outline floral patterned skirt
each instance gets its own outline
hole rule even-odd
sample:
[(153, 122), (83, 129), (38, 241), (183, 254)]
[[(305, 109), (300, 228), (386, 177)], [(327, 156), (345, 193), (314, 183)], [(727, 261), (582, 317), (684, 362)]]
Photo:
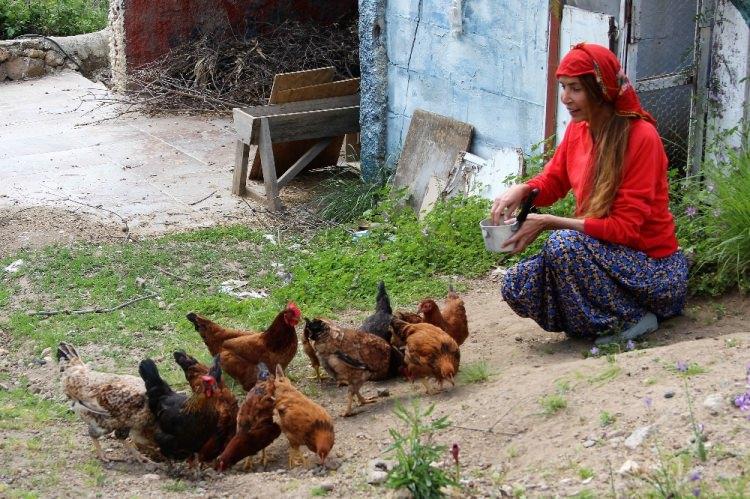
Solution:
[(648, 312), (654, 313), (660, 320), (679, 315), (684, 307), (687, 291), (688, 263), (682, 252), (678, 251), (669, 257), (658, 259), (648, 257), (645, 253), (623, 246), (602, 241), (574, 230), (552, 231), (540, 254), (521, 261), (507, 271), (501, 290), (503, 298), (519, 316), (532, 318), (546, 331), (562, 331), (572, 337), (593, 336), (607, 334), (634, 324)]

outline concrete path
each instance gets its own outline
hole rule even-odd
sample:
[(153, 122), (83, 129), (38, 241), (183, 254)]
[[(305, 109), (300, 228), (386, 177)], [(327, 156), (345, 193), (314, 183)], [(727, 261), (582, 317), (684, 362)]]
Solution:
[(132, 233), (146, 235), (244, 220), (252, 213), (248, 204), (230, 193), (234, 155), (234, 134), (230, 119), (176, 116), (155, 118), (141, 117), (124, 117), (100, 121), (115, 114), (113, 109), (95, 100), (93, 96), (107, 96), (104, 85), (94, 83), (73, 72), (63, 72), (37, 80), (0, 84), (0, 209), (41, 206), (71, 209), (98, 217), (125, 219)]

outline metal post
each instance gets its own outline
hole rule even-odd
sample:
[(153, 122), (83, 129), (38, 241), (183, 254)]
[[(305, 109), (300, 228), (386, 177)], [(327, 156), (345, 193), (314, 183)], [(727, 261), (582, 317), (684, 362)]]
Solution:
[(692, 176), (698, 173), (703, 159), (705, 136), (705, 127), (707, 112), (708, 87), (710, 64), (710, 48), (712, 33), (715, 17), (715, 0), (698, 0), (696, 30), (694, 54), (695, 73), (694, 84), (694, 96), (691, 108), (691, 125), (689, 131), (689, 138), (688, 171)]

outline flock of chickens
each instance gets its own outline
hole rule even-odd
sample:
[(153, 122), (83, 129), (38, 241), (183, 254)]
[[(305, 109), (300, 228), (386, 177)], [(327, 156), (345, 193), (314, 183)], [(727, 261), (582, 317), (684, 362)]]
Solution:
[[(289, 468), (306, 462), (299, 448), (305, 446), (317, 455), (323, 466), (334, 444), (333, 420), (325, 409), (295, 388), (284, 371), (295, 356), (298, 346), (296, 327), (302, 317), (300, 309), (291, 301), (264, 332), (243, 331), (223, 327), (195, 313), (187, 314), (214, 359), (210, 368), (184, 352), (174, 352), (174, 360), (182, 368), (191, 390), (190, 394), (175, 392), (161, 377), (154, 361), (146, 358), (139, 365), (140, 377), (99, 372), (88, 368), (71, 344), (61, 342), (57, 351), (63, 389), (75, 412), (86, 423), (98, 457), (106, 462), (98, 438), (114, 432), (140, 462), (164, 461), (187, 461), (190, 467), (197, 463), (212, 463), (220, 473), (246, 458), (245, 469), (252, 467), (252, 456), (260, 452), (265, 467), (265, 450), (283, 431), (289, 442)], [(419, 313), (393, 311), (384, 284), (379, 282), (375, 312), (357, 329), (344, 328), (324, 318), (305, 319), (302, 346), (320, 380), (320, 366), (342, 386), (348, 386), (346, 411), (341, 416), (351, 416), (355, 397), (361, 406), (374, 401), (363, 396), (359, 391), (366, 381), (390, 379), (401, 375), (412, 381), (421, 380), (428, 394), (432, 392), (427, 379), (434, 378), (441, 388), (446, 381), (453, 384), (460, 362), (459, 347), (468, 337), (468, 325), (463, 301), (451, 288), (442, 311), (432, 299), (424, 299), (419, 306)], [(224, 381), (223, 374), (231, 375), (248, 393), (240, 405)]]

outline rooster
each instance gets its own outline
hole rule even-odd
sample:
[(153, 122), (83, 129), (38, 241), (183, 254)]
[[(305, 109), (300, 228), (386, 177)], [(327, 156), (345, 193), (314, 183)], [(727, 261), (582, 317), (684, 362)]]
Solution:
[(168, 384), (161, 378), (156, 365), (151, 359), (144, 359), (139, 366), (139, 374), (145, 383), (149, 409), (156, 419), (155, 439), (163, 455), (172, 460), (192, 460), (215, 434), (219, 417), (216, 407), (222, 403), (221, 390), (215, 376), (220, 376), (221, 369), (216, 370), (214, 365), (208, 375), (201, 376), (201, 384), (197, 391), (190, 396), (174, 392)]
[(174, 352), (174, 358), (176, 362), (182, 369), (194, 395), (199, 395), (202, 391), (204, 376), (212, 376), (216, 381), (216, 390), (212, 396), (215, 401), (215, 410), (217, 414), (216, 428), (212, 435), (204, 444), (198, 453), (198, 459), (202, 462), (209, 462), (217, 457), (230, 439), (234, 436), (236, 419), (238, 412), (238, 404), (236, 398), (225, 385), (222, 379), (220, 366), (218, 364), (218, 357), (214, 359), (214, 366), (210, 369), (191, 356), (183, 352)]
[(273, 421), (273, 413), (275, 401), (274, 395), (275, 387), (267, 367), (264, 363), (259, 363), (258, 368), (257, 383), (248, 393), (238, 413), (236, 423), (236, 433), (217, 460), (215, 468), (221, 473), (242, 459), (247, 458), (245, 465), (246, 472), (252, 465), (252, 456), (260, 451), (262, 465), (267, 466), (265, 448), (273, 442), (281, 433), (281, 427)]
[(458, 345), (450, 336), (441, 329), (429, 323), (421, 323), (413, 324), (394, 318), (392, 322), (393, 332), (405, 345), (404, 364), (403, 374), (410, 380), (420, 379), (428, 394), (432, 393), (426, 378), (431, 377), (436, 379), (441, 389), (445, 380), (454, 385), (454, 377), (458, 371), (460, 359), (460, 353)]
[(139, 449), (153, 456), (157, 455), (153, 432), (155, 421), (147, 404), (146, 389), (142, 380), (134, 376), (105, 373), (91, 370), (82, 360), (73, 346), (62, 341), (58, 346), (57, 357), (62, 374), (61, 381), (63, 391), (72, 405), (72, 409), (88, 426), (88, 432), (92, 440), (97, 457), (104, 462), (109, 461), (102, 449), (98, 439), (113, 432), (120, 439), (130, 438), (125, 442), (128, 449), (139, 462), (151, 462)]
[(451, 336), (459, 346), (463, 344), (469, 335), (467, 317), (464, 302), (454, 290), (451, 285), (442, 312), (434, 300), (430, 299), (422, 300), (419, 306), (419, 310), (424, 317), (424, 321), (440, 328)]
[(348, 402), (344, 417), (353, 415), (352, 406), (355, 395), (361, 405), (374, 402), (376, 398), (367, 399), (360, 394), (361, 387), (367, 380), (385, 379), (389, 374), (393, 376), (398, 374), (401, 363), (396, 350), (380, 337), (360, 331), (339, 327), (324, 319), (317, 318), (311, 321), (305, 321), (305, 335), (310, 338), (313, 349), (326, 371), (339, 382), (345, 382), (348, 387)]
[(246, 391), (250, 390), (256, 382), (256, 369), (259, 363), (264, 362), (272, 371), (278, 365), (285, 369), (294, 357), (297, 350), (297, 337), (295, 328), (301, 317), (301, 311), (294, 302), (290, 302), (276, 317), (271, 325), (264, 331), (260, 333), (246, 332), (225, 328), (194, 313), (188, 314), (187, 318), (193, 323), (212, 355), (219, 354), (223, 370), (238, 381)]
[(390, 343), (391, 339), (391, 333), (390, 322), (393, 317), (393, 311), (391, 307), (390, 300), (386, 290), (384, 282), (380, 281), (378, 285), (378, 292), (376, 298), (376, 308), (374, 313), (365, 319), (359, 330), (375, 335)]
[(321, 465), (325, 465), (326, 460), (334, 444), (334, 432), (333, 421), (325, 409), (311, 400), (296, 389), (285, 375), (281, 366), (277, 366), (274, 382), (275, 398), (275, 408), (279, 416), (281, 429), (286, 436), (290, 445), (288, 466), (291, 468), (298, 462), (304, 466), (306, 460), (299, 450), (300, 446), (305, 445), (319, 457)]

